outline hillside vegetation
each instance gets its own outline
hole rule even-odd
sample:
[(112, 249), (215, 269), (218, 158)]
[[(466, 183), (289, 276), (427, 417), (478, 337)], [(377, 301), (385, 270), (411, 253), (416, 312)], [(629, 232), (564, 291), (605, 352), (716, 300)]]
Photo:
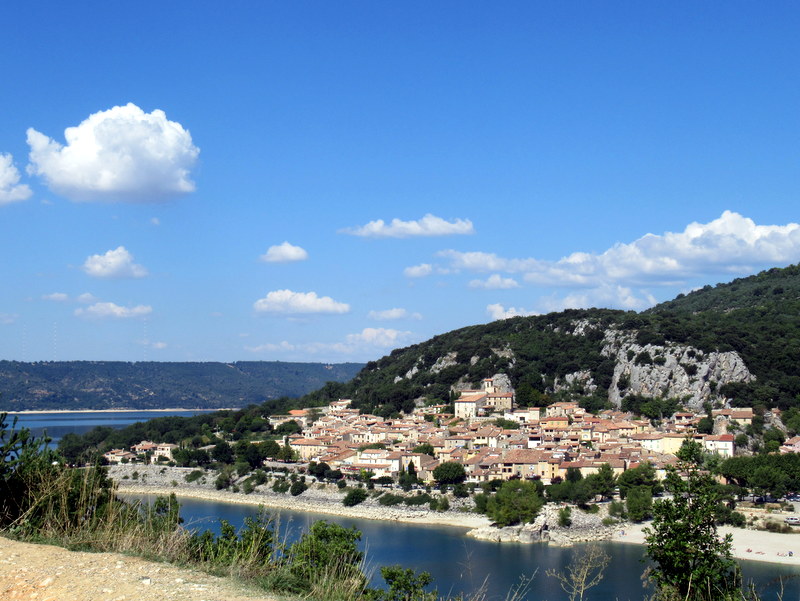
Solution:
[(362, 368), (363, 364), (350, 363), (329, 365), (317, 363), (255, 362), (218, 363), (214, 362), (141, 362), (81, 361), (28, 363), (13, 361), (0, 361), (0, 411), (71, 409), (98, 409), (121, 408), (132, 409), (241, 407), (283, 397), (297, 397), (319, 388), (327, 381), (348, 381)]
[(566, 311), (540, 316), (520, 317), (454, 330), (422, 343), (396, 350), (379, 360), (371, 362), (349, 383), (330, 384), (304, 398), (307, 404), (319, 404), (341, 397), (351, 397), (358, 408), (386, 416), (398, 411), (407, 411), (420, 402), (449, 403), (451, 387), (477, 387), (482, 379), (505, 373), (516, 392), (519, 405), (544, 405), (562, 398), (576, 398), (591, 411), (618, 403), (627, 396), (692, 398), (690, 403), (698, 410), (705, 401), (729, 401), (734, 405), (758, 405), (785, 408), (800, 405), (800, 266), (791, 266), (695, 291), (641, 313), (595, 309)]

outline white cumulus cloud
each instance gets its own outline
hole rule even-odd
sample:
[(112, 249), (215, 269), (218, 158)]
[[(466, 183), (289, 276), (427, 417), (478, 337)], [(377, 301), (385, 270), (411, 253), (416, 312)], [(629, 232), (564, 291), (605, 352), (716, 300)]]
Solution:
[(269, 248), (266, 253), (260, 256), (260, 259), (265, 262), (278, 263), (282, 263), (302, 261), (308, 259), (308, 254), (306, 250), (301, 247), (290, 244), (288, 241), (284, 241), (281, 245), (274, 245)]
[(519, 283), (512, 278), (505, 278), (498, 274), (494, 274), (485, 280), (480, 280), (476, 279), (469, 282), (469, 287), (473, 288), (494, 290), (519, 288)]
[(603, 285), (598, 287), (572, 293), (563, 297), (551, 296), (540, 299), (539, 303), (546, 312), (561, 311), (567, 309), (576, 309), (598, 307), (612, 307), (630, 310), (643, 310), (656, 304), (657, 300), (653, 295), (645, 291), (634, 291), (632, 288), (618, 285)]
[(512, 317), (538, 315), (537, 311), (523, 309), (523, 308), (510, 307), (506, 308), (502, 305), (498, 303), (487, 305), (487, 314), (494, 320), (508, 319)]
[(764, 266), (788, 264), (800, 260), (800, 223), (790, 223), (783, 225), (758, 225), (752, 220), (734, 212), (725, 211), (720, 217), (708, 223), (691, 223), (681, 232), (667, 232), (660, 235), (648, 234), (632, 242), (617, 244), (602, 253), (575, 252), (556, 261), (549, 261), (532, 258), (505, 258), (492, 253), (449, 250), (442, 251), (437, 255), (449, 260), (449, 268), (454, 271), (521, 273), (526, 282), (544, 285), (557, 285), (590, 288), (616, 284), (627, 285), (646, 282), (656, 285), (673, 285), (691, 277), (719, 273), (746, 274)]
[(9, 204), (13, 202), (22, 201), (30, 198), (32, 192), (28, 185), (20, 184), (20, 174), (13, 162), (13, 158), (11, 154), (0, 153), (0, 205)]
[(18, 314), (0, 313), (0, 324), (5, 325), (9, 325), (15, 323), (19, 316)]
[(320, 356), (324, 358), (332, 358), (346, 356), (351, 358), (355, 355), (366, 356), (373, 356), (376, 351), (384, 351), (395, 348), (404, 343), (412, 336), (411, 332), (385, 328), (365, 328), (360, 332), (347, 335), (344, 340), (336, 342), (318, 342), (292, 343), (285, 340), (277, 343), (273, 342), (244, 347), (247, 351), (255, 353), (289, 354), (296, 353), (299, 357), (311, 355)]
[(370, 311), (367, 318), (374, 320), (385, 321), (407, 319), (413, 319), (417, 320), (422, 319), (422, 314), (415, 312), (410, 312), (403, 308), (394, 308), (390, 309), (377, 311)]
[(146, 113), (136, 105), (130, 103), (92, 114), (77, 126), (67, 128), (64, 133), (66, 146), (31, 128), (27, 129), (27, 141), (30, 149), (28, 173), (42, 177), (50, 189), (72, 200), (79, 201), (97, 201), (156, 202), (194, 191), (196, 185), (190, 178), (190, 172), (198, 157), (199, 149), (193, 145), (190, 133), (179, 123), (168, 120), (162, 109)]
[(146, 268), (141, 265), (135, 263), (133, 256), (123, 245), (118, 247), (103, 254), (92, 255), (85, 260), (83, 267), (84, 271), (90, 276), (100, 278), (141, 278), (147, 276), (148, 272)]
[(368, 328), (363, 329), (360, 333), (347, 335), (346, 339), (346, 343), (357, 349), (363, 345), (367, 345), (382, 348), (391, 348), (396, 346), (403, 340), (410, 336), (411, 332), (385, 328)]
[(314, 292), (296, 292), (285, 289), (269, 292), (264, 298), (257, 300), (254, 304), (254, 309), (261, 313), (297, 314), (333, 313), (340, 314), (349, 312), (350, 306), (345, 303), (338, 302), (327, 296), (320, 297)]
[(440, 236), (473, 234), (475, 230), (471, 221), (458, 218), (452, 221), (448, 221), (428, 213), (423, 218), (413, 221), (405, 221), (395, 218), (388, 224), (381, 219), (375, 220), (359, 227), (345, 228), (339, 232), (357, 236), (377, 238), (396, 238)]
[(74, 314), (79, 317), (101, 319), (111, 318), (112, 319), (125, 319), (148, 316), (152, 312), (152, 307), (145, 305), (139, 305), (132, 307), (126, 307), (118, 305), (112, 302), (98, 302), (86, 308), (80, 308), (75, 310)]

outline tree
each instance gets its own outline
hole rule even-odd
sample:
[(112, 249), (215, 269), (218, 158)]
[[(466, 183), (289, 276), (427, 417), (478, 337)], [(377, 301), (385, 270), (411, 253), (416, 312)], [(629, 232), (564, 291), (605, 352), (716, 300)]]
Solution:
[(322, 520), (314, 523), (309, 530), (290, 548), (291, 566), (292, 573), (307, 581), (334, 576), (345, 578), (363, 578), (359, 568), (363, 553), (357, 549), (357, 544), (361, 537), (361, 533), (353, 527), (348, 528)]
[(423, 443), (413, 448), (412, 452), (416, 453), (427, 454), (431, 456), (435, 456), (435, 452), (433, 446), (429, 443)]
[(647, 486), (653, 495), (661, 492), (662, 488), (656, 477), (656, 473), (654, 468), (648, 461), (637, 467), (627, 470), (621, 474), (617, 481), (621, 497), (625, 498), (629, 490), (635, 487), (642, 486)]
[(439, 597), (436, 591), (426, 592), (425, 588), (431, 584), (433, 579), (428, 572), (422, 572), (418, 574), (412, 569), (405, 569), (398, 565), (381, 567), (381, 575), (388, 586), (388, 590), (374, 589), (368, 591), (367, 600), (372, 601), (436, 601)]
[(603, 463), (596, 474), (591, 475), (586, 478), (589, 482), (590, 488), (593, 494), (599, 495), (603, 498), (609, 498), (613, 495), (616, 484), (616, 479), (612, 467), (607, 463)]
[(590, 544), (575, 553), (572, 560), (563, 572), (552, 569), (547, 570), (546, 574), (557, 579), (561, 587), (568, 596), (569, 601), (582, 601), (587, 590), (595, 586), (602, 580), (605, 570), (610, 562), (610, 556), (596, 544)]
[(522, 480), (509, 480), (502, 484), (494, 496), (490, 497), (486, 505), (486, 513), (497, 525), (502, 527), (522, 523), (532, 522), (536, 517), (544, 504), (544, 500), (540, 494), (539, 488), (535, 483)]
[(281, 446), (274, 440), (268, 440), (262, 443), (262, 453), (265, 458), (276, 458), (280, 452)]
[(228, 464), (232, 462), (234, 457), (233, 449), (231, 448), (230, 444), (225, 441), (221, 441), (215, 445), (215, 446), (212, 450), (211, 455), (214, 460), (220, 463)]
[(287, 444), (280, 448), (276, 458), (281, 461), (291, 462), (295, 460), (297, 455), (295, 451)]
[(627, 512), (630, 519), (635, 522), (641, 522), (650, 517), (652, 508), (652, 496), (651, 489), (645, 486), (638, 486), (629, 490), (626, 500)]
[[(649, 574), (664, 598), (671, 594), (690, 601), (713, 601), (730, 598), (740, 585), (741, 581), (737, 565), (731, 555), (732, 539), (730, 533), (723, 538), (718, 537), (715, 519), (716, 510), (719, 503), (719, 493), (713, 478), (686, 460), (680, 460), (678, 468), (670, 467), (667, 479), (669, 489), (673, 491), (673, 498), (658, 501), (653, 508), (654, 519), (651, 527), (645, 528), (647, 554), (656, 565)], [(680, 477), (679, 470), (688, 474), (685, 480)]]
[(452, 461), (447, 462), (443, 462), (434, 469), (433, 474), (434, 480), (440, 485), (457, 484), (463, 482), (466, 478), (466, 473), (462, 464)]
[(706, 416), (699, 420), (697, 427), (697, 432), (701, 434), (710, 434), (713, 432), (714, 424), (713, 420), (710, 417)]
[(278, 425), (275, 429), (275, 433), (282, 436), (285, 435), (289, 435), (301, 432), (303, 428), (294, 420), (290, 420)]

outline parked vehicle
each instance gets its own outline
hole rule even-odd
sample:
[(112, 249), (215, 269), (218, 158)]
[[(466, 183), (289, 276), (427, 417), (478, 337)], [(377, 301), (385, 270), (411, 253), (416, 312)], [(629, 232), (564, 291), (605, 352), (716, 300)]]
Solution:
[(787, 516), (784, 520), (785, 523), (789, 525), (800, 525), (800, 516)]

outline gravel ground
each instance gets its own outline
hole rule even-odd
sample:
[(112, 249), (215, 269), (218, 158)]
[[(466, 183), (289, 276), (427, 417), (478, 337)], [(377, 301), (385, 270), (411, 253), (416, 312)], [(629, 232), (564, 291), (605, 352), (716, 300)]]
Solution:
[(24, 543), (0, 537), (0, 601), (31, 599), (37, 601), (278, 601), (278, 598), (247, 588), (231, 579), (220, 578), (196, 571), (119, 554), (74, 552), (55, 546)]

